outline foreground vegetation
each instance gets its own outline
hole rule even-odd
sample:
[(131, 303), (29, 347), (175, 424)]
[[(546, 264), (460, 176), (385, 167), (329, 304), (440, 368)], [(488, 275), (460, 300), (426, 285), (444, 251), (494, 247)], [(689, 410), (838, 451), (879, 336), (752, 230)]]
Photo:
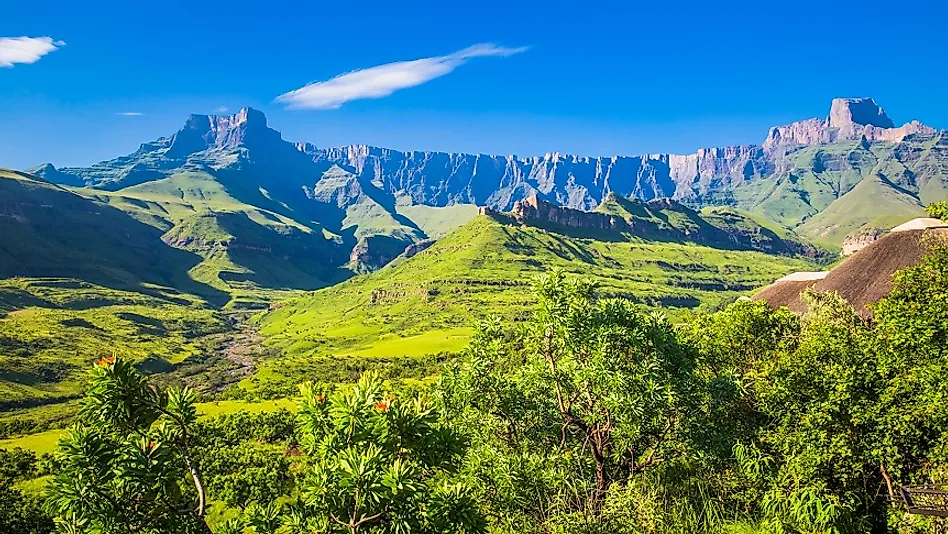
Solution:
[[(896, 503), (899, 485), (943, 481), (946, 475), (945, 445), (948, 441), (948, 393), (943, 386), (948, 358), (948, 248), (939, 245), (918, 265), (898, 273), (892, 293), (875, 306), (872, 321), (863, 320), (835, 294), (808, 294), (809, 312), (802, 317), (745, 300), (675, 327), (662, 312), (622, 299), (598, 298), (596, 284), (558, 272), (538, 279), (534, 314), (518, 325), (495, 319), (481, 324), (461, 359), (431, 385), (382, 381), (370, 372), (353, 386), (308, 383), (302, 387), (297, 415), (282, 411), (198, 420), (192, 392), (157, 388), (121, 359), (102, 359), (94, 366), (79, 422), (64, 437), (56, 454), (39, 459), (27, 452), (3, 452), (4, 532), (48, 532), (55, 516), (62, 532), (470, 532), (585, 533), (712, 532), (931, 532), (932, 520), (906, 514)], [(25, 479), (52, 472), (42, 494)]]

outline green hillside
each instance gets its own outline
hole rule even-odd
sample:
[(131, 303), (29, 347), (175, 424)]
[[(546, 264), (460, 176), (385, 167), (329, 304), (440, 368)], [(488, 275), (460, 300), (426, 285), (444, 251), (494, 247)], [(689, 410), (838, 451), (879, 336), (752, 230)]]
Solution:
[(81, 391), (81, 381), (89, 365), (102, 355), (120, 355), (137, 362), (148, 361), (149, 369), (160, 370), (205, 352), (205, 335), (223, 331), (227, 327), (224, 318), (199, 299), (169, 288), (151, 287), (151, 294), (113, 289), (74, 279), (43, 278), (11, 278), (0, 281), (0, 412), (11, 407), (63, 400), (74, 396)]
[(698, 212), (673, 200), (663, 199), (646, 202), (620, 197), (614, 193), (609, 193), (595, 211), (619, 217), (630, 226), (629, 233), (651, 240), (694, 243), (718, 248), (756, 250), (770, 253), (788, 255), (803, 255), (814, 258), (828, 258), (832, 252), (814, 246), (788, 229), (764, 216), (729, 207), (708, 207)]
[(0, 278), (17, 277), (62, 277), (78, 279), (116, 289), (150, 292), (153, 285), (173, 287), (182, 292), (201, 295), (211, 302), (222, 304), (227, 301), (227, 295), (218, 289), (192, 279), (188, 272), (202, 261), (199, 255), (166, 245), (161, 239), (162, 230), (133, 218), (123, 211), (95, 199), (86, 198), (64, 188), (29, 175), (0, 169), (0, 262)]
[(918, 199), (879, 176), (871, 176), (861, 181), (850, 191), (798, 227), (798, 231), (815, 239), (831, 243), (839, 243), (847, 236), (864, 227), (891, 228), (911, 218), (925, 216), (924, 208)]
[(617, 236), (611, 241), (572, 236), (532, 227), (506, 224), (490, 216), (479, 216), (416, 255), (373, 273), (272, 306), (272, 311), (260, 317), (261, 331), (270, 346), (284, 353), (284, 358), (266, 363), (255, 379), (244, 384), (251, 388), (265, 387), (268, 382), (291, 383), (322, 365), (338, 365), (314, 356), (345, 356), (365, 366), (380, 358), (415, 357), (464, 347), (475, 321), (492, 314), (515, 321), (523, 318), (534, 303), (530, 283), (535, 274), (555, 268), (597, 280), (604, 295), (628, 297), (638, 302), (669, 308), (673, 314), (712, 309), (789, 272), (813, 267), (808, 261), (756, 252), (724, 250), (687, 244), (651, 242)]
[(177, 248), (192, 252), (200, 258), (199, 263), (189, 270), (189, 276), (230, 295), (229, 307), (258, 306), (280, 295), (280, 291), (323, 287), (346, 277), (348, 273), (339, 269), (344, 260), (340, 237), (273, 200), (272, 194), (263, 189), (257, 190), (255, 202), (260, 205), (269, 205), (280, 211), (272, 211), (240, 200), (214, 176), (204, 172), (183, 172), (169, 177), (113, 191), (77, 189), (77, 193), (95, 198), (163, 231), (162, 239)]
[(784, 169), (765, 179), (754, 180), (733, 189), (726, 201), (750, 213), (767, 218), (807, 238), (837, 247), (846, 236), (868, 227), (892, 227), (920, 215), (923, 205), (948, 198), (948, 136), (942, 132), (931, 136), (909, 136), (899, 143), (869, 142), (864, 139), (801, 148), (788, 154), (778, 167)]

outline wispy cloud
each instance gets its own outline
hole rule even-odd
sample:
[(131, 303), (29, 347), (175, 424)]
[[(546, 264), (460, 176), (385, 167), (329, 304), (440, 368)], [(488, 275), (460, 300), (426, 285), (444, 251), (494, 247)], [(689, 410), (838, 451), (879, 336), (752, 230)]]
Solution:
[(55, 41), (50, 37), (23, 37), (0, 37), (0, 67), (12, 67), (16, 64), (30, 64), (34, 63), (47, 54), (66, 44), (62, 41)]
[(131, 117), (135, 117), (144, 115), (144, 113), (140, 112), (116, 112), (115, 115), (122, 116)]
[(446, 75), (473, 58), (493, 56), (505, 57), (526, 51), (528, 47), (509, 48), (487, 43), (474, 45), (448, 55), (385, 64), (343, 74), (325, 81), (314, 82), (279, 96), (276, 101), (284, 104), (290, 109), (335, 109), (352, 100), (384, 98), (398, 90), (417, 86), (439, 77)]
[(221, 106), (216, 109), (217, 114), (218, 113), (225, 113), (227, 112), (229, 108), (225, 106)]

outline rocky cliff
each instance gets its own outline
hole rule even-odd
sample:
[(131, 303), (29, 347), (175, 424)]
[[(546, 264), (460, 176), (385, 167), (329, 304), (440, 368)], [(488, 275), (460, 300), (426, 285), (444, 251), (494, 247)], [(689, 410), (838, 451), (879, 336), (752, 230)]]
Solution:
[[(441, 207), (467, 203), (509, 212), (520, 201), (532, 197), (574, 210), (593, 211), (611, 192), (645, 201), (669, 197), (693, 207), (725, 205), (767, 216), (791, 229), (812, 218), (849, 193), (861, 180), (881, 174), (898, 192), (917, 196), (918, 205), (948, 197), (948, 134), (913, 121), (898, 127), (871, 98), (834, 99), (826, 119), (815, 118), (772, 128), (763, 144), (700, 149), (691, 154), (649, 154), (637, 156), (586, 157), (556, 153), (535, 157), (394, 150), (363, 145), (329, 148), (284, 141), (279, 132), (269, 127), (265, 115), (249, 108), (230, 116), (192, 115), (175, 135), (144, 144), (134, 153), (85, 168), (58, 169), (46, 164), (35, 173), (59, 183), (115, 190), (164, 177), (182, 170), (201, 170), (215, 174), (232, 191), (243, 192), (247, 198), (264, 188), (273, 203), (269, 207), (309, 223), (316, 220), (335, 233), (355, 225), (366, 228), (395, 228), (410, 241), (426, 237), (393, 212), (397, 203)], [(351, 243), (367, 235), (358, 229)], [(373, 221), (390, 218), (381, 226)]]
[(558, 206), (532, 195), (515, 203), (511, 212), (502, 212), (483, 207), (480, 212), (502, 222), (545, 228), (555, 230), (576, 229), (598, 238), (621, 239), (640, 238), (651, 241), (688, 242), (726, 249), (753, 250), (792, 256), (805, 256), (825, 261), (834, 255), (791, 236), (781, 237), (747, 217), (732, 210), (720, 209), (703, 215), (672, 199), (655, 199), (645, 202), (634, 199), (625, 199), (610, 192), (594, 213)]
[(843, 240), (841, 248), (841, 256), (847, 256), (853, 254), (864, 248), (877, 240), (885, 234), (887, 230), (880, 228), (866, 228), (854, 234), (849, 235)]
[(511, 211), (511, 215), (519, 222), (523, 223), (544, 225), (549, 224), (571, 228), (586, 229), (624, 230), (630, 229), (630, 223), (620, 217), (601, 213), (584, 211), (558, 206), (548, 202), (539, 200), (535, 194), (524, 199), (517, 201)]
[(809, 145), (831, 143), (843, 140), (857, 140), (863, 137), (869, 141), (901, 142), (906, 136), (914, 134), (932, 135), (936, 133), (935, 129), (914, 121), (897, 128), (881, 107), (872, 98), (838, 98), (833, 100), (829, 116), (822, 120), (816, 118), (793, 123), (787, 126), (778, 126), (771, 129), (763, 145), (766, 150), (773, 152), (784, 151), (799, 145)]

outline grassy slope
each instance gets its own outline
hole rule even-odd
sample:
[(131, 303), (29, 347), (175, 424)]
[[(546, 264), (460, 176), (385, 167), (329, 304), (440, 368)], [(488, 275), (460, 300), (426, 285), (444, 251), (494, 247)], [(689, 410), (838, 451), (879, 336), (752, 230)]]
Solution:
[(920, 215), (920, 207), (931, 201), (948, 198), (948, 141), (940, 135), (933, 138), (909, 138), (899, 144), (876, 142), (869, 144), (857, 140), (804, 148), (788, 155), (789, 171), (771, 178), (751, 182), (734, 190), (736, 204), (749, 212), (766, 216), (797, 233), (830, 246), (838, 246), (846, 236), (864, 227), (892, 227)]
[(314, 356), (413, 357), (432, 352), (457, 350), (464, 345), (477, 319), (496, 314), (511, 320), (524, 319), (533, 305), (531, 277), (552, 267), (597, 280), (604, 295), (624, 295), (645, 303), (679, 309), (709, 309), (792, 271), (809, 268), (806, 261), (751, 252), (727, 251), (691, 245), (618, 240), (609, 242), (568, 236), (535, 228), (508, 225), (481, 215), (416, 256), (398, 264), (289, 301), (260, 319), (267, 342), (285, 352), (285, 358), (264, 365), (258, 380), (296, 381), (304, 375)]
[[(200, 256), (201, 262), (188, 272), (191, 277), (231, 295), (230, 307), (260, 306), (265, 301), (284, 296), (280, 291), (322, 287), (343, 278), (345, 274), (327, 263), (326, 259), (335, 257), (334, 247), (339, 238), (316, 223), (299, 216), (306, 224), (283, 214), (246, 203), (236, 198), (214, 176), (201, 172), (186, 172), (112, 192), (82, 188), (75, 191), (101, 200), (165, 231), (165, 239)], [(261, 189), (258, 193), (260, 204), (276, 204), (267, 191)], [(293, 212), (284, 205), (283, 211)]]
[(206, 307), (204, 302), (192, 296), (165, 289), (159, 296), (107, 288), (76, 280), (12, 278), (0, 282), (0, 408), (26, 402), (34, 403), (60, 400), (80, 394), (83, 371), (102, 354), (115, 354), (137, 361), (149, 360), (148, 367), (158, 370), (206, 351), (203, 336), (223, 330), (226, 323), (220, 314)]
[(914, 217), (924, 216), (924, 209), (918, 199), (894, 186), (879, 176), (869, 176), (827, 208), (798, 227), (798, 231), (816, 240), (836, 244), (862, 227), (890, 228)]
[(397, 213), (409, 219), (425, 233), (429, 238), (436, 239), (440, 238), (473, 219), (478, 214), (478, 207), (472, 204), (461, 204), (444, 207), (435, 207), (420, 205), (405, 205), (397, 204), (395, 208)]
[(782, 239), (801, 239), (791, 229), (763, 215), (732, 207), (718, 206), (703, 208), (699, 213), (704, 217), (712, 217), (726, 214), (729, 215), (735, 215), (753, 222), (759, 227), (768, 229)]
[(137, 220), (126, 213), (96, 200), (85, 198), (61, 187), (25, 174), (0, 170), (0, 236), (0, 278), (18, 276), (75, 278), (117, 289), (149, 293), (152, 286), (174, 287), (181, 291), (197, 294), (212, 302), (226, 302), (226, 294), (208, 285), (194, 281), (187, 272), (202, 260), (196, 254), (171, 247), (161, 241), (161, 230)]

